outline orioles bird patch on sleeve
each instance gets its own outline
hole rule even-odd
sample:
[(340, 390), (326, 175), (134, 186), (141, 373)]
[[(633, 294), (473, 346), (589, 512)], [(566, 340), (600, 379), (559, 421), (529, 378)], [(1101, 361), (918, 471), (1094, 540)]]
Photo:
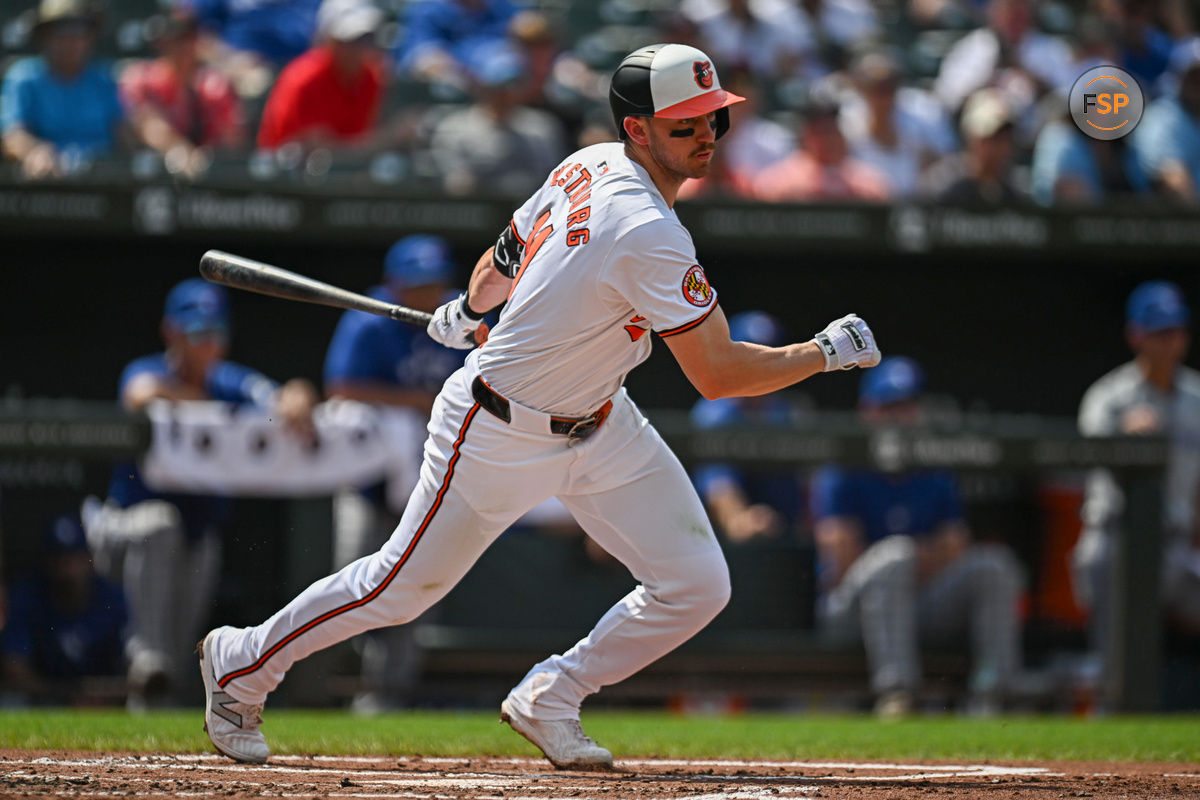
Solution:
[(710, 304), (714, 296), (713, 290), (707, 281), (704, 271), (699, 265), (694, 265), (687, 270), (683, 279), (682, 286), (683, 295), (688, 302), (698, 307), (704, 307)]

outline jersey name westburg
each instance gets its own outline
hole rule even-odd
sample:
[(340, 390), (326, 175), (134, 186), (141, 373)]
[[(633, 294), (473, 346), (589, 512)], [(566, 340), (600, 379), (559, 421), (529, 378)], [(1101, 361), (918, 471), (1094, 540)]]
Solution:
[(569, 213), (566, 223), (567, 231), (566, 244), (571, 247), (587, 243), (590, 235), (587, 227), (582, 227), (591, 216), (591, 205), (583, 205), (590, 201), (592, 176), (588, 169), (577, 162), (569, 166), (563, 165), (556, 170), (551, 179), (554, 185), (561, 187), (570, 200)]

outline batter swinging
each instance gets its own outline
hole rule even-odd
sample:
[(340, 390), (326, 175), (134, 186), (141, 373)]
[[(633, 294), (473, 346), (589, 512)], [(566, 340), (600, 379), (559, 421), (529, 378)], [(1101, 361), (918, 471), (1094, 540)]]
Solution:
[(608, 768), (613, 756), (583, 733), (578, 717), (583, 698), (636, 672), (694, 635), (722, 609), (730, 595), (727, 567), (700, 500), (683, 468), (622, 387), (625, 374), (651, 354), (651, 329), (665, 341), (690, 381), (706, 397), (767, 394), (827, 370), (874, 366), (881, 356), (867, 323), (852, 314), (835, 321), (810, 341), (774, 348), (731, 340), (725, 316), (695, 256), (694, 245), (672, 208), (682, 181), (707, 175), (715, 142), (729, 127), (728, 106), (743, 99), (722, 89), (709, 57), (689, 45), (659, 44), (625, 57), (613, 76), (610, 100), (622, 142), (585, 147), (565, 160), (525, 204), (475, 267), (467, 292), (435, 311), (427, 332), (444, 344), (468, 349), (489, 334), (480, 321), (485, 312), (505, 302), (498, 326), (445, 384), (433, 407), (420, 478), (399, 525), (382, 549), (315, 583), (259, 627), (214, 629), (200, 645), (200, 664), (206, 688), (206, 729), (217, 750), (238, 761), (265, 762), (270, 752), (260, 729), (262, 704), (296, 660), (371, 628), (408, 622), (445, 595), (510, 523), (551, 495), (559, 497), (591, 538), (626, 565), (640, 583), (570, 650), (536, 664), (501, 704), (501, 717), (561, 768)]

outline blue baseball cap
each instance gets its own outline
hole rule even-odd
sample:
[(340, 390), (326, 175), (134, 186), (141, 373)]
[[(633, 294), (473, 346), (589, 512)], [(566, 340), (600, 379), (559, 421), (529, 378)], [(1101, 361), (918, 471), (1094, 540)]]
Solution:
[(1127, 323), (1142, 332), (1151, 332), (1187, 326), (1190, 320), (1190, 311), (1178, 286), (1170, 281), (1150, 281), (1137, 286), (1129, 297), (1127, 304)]
[(925, 381), (923, 371), (915, 361), (905, 356), (887, 356), (876, 367), (866, 370), (860, 383), (859, 394), (859, 405), (869, 407), (880, 407), (913, 399), (923, 391)]
[(448, 244), (444, 239), (430, 235), (412, 235), (398, 241), (386, 252), (384, 274), (387, 281), (405, 288), (441, 283), (446, 285), (452, 281), (455, 271)]
[(766, 346), (776, 347), (782, 345), (784, 337), (782, 326), (774, 317), (764, 311), (747, 311), (736, 314), (728, 320), (731, 340), (749, 342)]
[(71, 514), (63, 514), (53, 519), (48, 525), (44, 533), (43, 543), (45, 554), (49, 556), (53, 556), (70, 553), (89, 552), (86, 536), (82, 527), (77, 517)]
[(163, 318), (166, 323), (184, 333), (193, 333), (213, 330), (228, 331), (230, 320), (227, 295), (223, 288), (198, 278), (191, 278), (178, 284), (169, 291), (165, 302)]
[(509, 85), (519, 82), (525, 74), (525, 64), (521, 53), (510, 43), (499, 41), (477, 47), (469, 53), (467, 60), (468, 68), (471, 75), (480, 85), (487, 87), (497, 87)]

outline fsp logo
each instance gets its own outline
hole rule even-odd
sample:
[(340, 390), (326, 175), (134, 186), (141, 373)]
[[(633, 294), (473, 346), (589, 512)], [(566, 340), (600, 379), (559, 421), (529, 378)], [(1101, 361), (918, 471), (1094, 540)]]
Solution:
[[(1094, 93), (1084, 93), (1084, 112), (1086, 116), (1092, 108), (1101, 115), (1110, 114), (1119, 114), (1122, 107), (1127, 106), (1130, 101), (1130, 96), (1123, 92), (1103, 92), (1098, 94)], [(1127, 124), (1126, 120), (1119, 125)]]
[(1088, 70), (1074, 83), (1069, 96), (1069, 107), (1074, 123), (1086, 134), (1099, 140), (1113, 140), (1127, 135), (1139, 123), (1144, 105), (1144, 98), (1140, 87), (1134, 78), (1125, 71), (1113, 66), (1102, 66)]

